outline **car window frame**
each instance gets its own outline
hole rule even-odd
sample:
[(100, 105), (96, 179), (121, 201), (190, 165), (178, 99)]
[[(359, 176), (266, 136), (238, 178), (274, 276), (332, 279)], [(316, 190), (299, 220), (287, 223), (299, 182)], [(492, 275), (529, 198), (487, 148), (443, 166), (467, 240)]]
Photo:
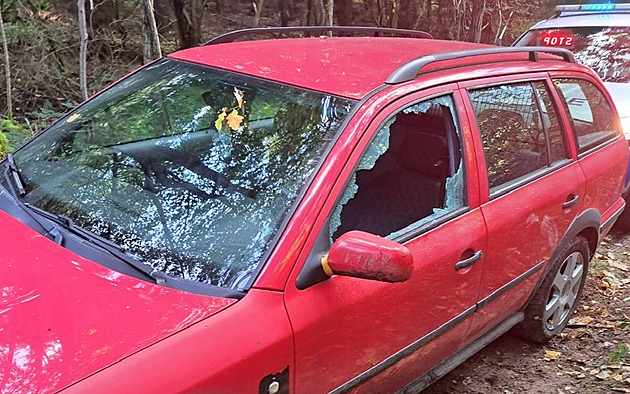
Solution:
[[(591, 154), (612, 144), (619, 139), (624, 137), (623, 130), (619, 121), (619, 115), (615, 104), (607, 89), (603, 85), (600, 81), (599, 77), (595, 78), (590, 75), (590, 78), (583, 74), (579, 73), (557, 72), (549, 72), (549, 81), (553, 89), (551, 93), (555, 98), (556, 106), (560, 106), (562, 115), (565, 117), (564, 122), (571, 135), (571, 139), (574, 146), (574, 151), (577, 158), (579, 160)], [(567, 79), (582, 80), (590, 83), (598, 89), (610, 107), (617, 122), (617, 135), (583, 152), (580, 152), (577, 133), (572, 125), (572, 118), (568, 109), (564, 106), (562, 97), (557, 91), (553, 81), (555, 79)]]
[[(324, 146), (323, 150), (313, 169), (300, 188), (294, 200), (289, 206), (283, 218), (279, 223), (276, 233), (269, 239), (269, 243), (249, 277), (240, 288), (230, 289), (204, 283), (182, 279), (177, 281), (174, 289), (194, 294), (239, 299), (243, 298), (259, 281), (266, 271), (273, 266), (272, 256), (285, 235), (288, 226), (294, 215), (301, 205), (308, 191), (321, 170), (324, 166), (332, 150), (342, 137), (347, 127), (361, 111), (362, 106), (374, 97), (387, 88), (387, 86), (379, 86), (360, 99), (352, 98), (282, 82), (270, 81), (276, 84), (311, 92), (342, 98), (351, 102), (352, 106), (346, 115), (341, 121), (337, 130), (332, 134), (330, 142)], [(24, 149), (51, 129), (53, 125), (65, 121), (80, 111), (87, 102), (105, 94), (117, 84), (147, 68), (153, 66), (166, 59), (222, 72), (228, 72), (240, 75), (242, 74), (233, 70), (224, 70), (218, 67), (195, 63), (188, 60), (172, 59), (167, 56), (152, 61), (136, 69), (113, 82), (61, 116), (13, 152), (16, 153)], [(247, 78), (263, 82), (270, 83), (267, 79), (247, 74), (243, 74)], [(88, 259), (92, 259), (91, 254), (86, 253)], [(103, 265), (97, 260), (93, 260), (96, 264)]]
[(341, 187), (336, 188), (331, 194), (336, 196), (325, 216), (325, 221), (318, 232), (328, 231), (329, 219), (350, 183), (352, 178), (365, 154), (385, 124), (404, 109), (425, 101), (440, 97), (450, 96), (454, 105), (452, 114), (454, 118), (453, 121), (460, 133), (461, 143), (461, 157), (464, 174), (464, 191), (465, 205), (455, 209), (419, 226), (413, 226), (422, 220), (421, 219), (397, 231), (408, 229), (395, 237), (389, 235), (384, 238), (403, 244), (469, 211), (478, 205), (478, 200), (475, 193), (477, 188), (476, 182), (471, 182), (470, 149), (466, 147), (468, 120), (463, 105), (463, 99), (456, 83), (450, 83), (445, 85), (418, 90), (398, 97), (379, 112), (379, 114), (373, 117), (359, 143), (354, 149), (350, 158), (337, 180)]
[[(568, 122), (564, 109), (559, 109), (559, 98), (547, 71), (514, 74), (463, 81), (458, 84), (463, 93), (471, 127), (473, 140), (476, 145), (476, 150), (480, 180), (480, 193), (487, 193), (482, 203), (496, 199), (512, 191), (529, 184), (561, 168), (569, 165), (577, 159), (576, 141), (569, 135)], [(511, 84), (527, 83), (532, 84), (541, 81), (547, 90), (552, 101), (554, 109), (559, 120), (561, 132), (564, 138), (567, 158), (553, 162), (548, 158), (549, 165), (538, 169), (502, 184), (492, 189), (489, 189), (488, 174), (481, 136), (476, 117), (469, 95), (469, 91)], [(549, 147), (548, 133), (544, 132), (548, 149)]]

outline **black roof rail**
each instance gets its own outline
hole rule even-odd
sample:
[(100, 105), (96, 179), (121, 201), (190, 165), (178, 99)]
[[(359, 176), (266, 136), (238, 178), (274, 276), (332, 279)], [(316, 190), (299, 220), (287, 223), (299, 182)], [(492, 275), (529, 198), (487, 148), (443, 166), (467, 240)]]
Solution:
[(203, 46), (232, 42), (242, 37), (252, 35), (286, 33), (298, 32), (307, 33), (348, 32), (370, 34), (389, 34), (403, 36), (409, 36), (414, 38), (433, 39), (432, 35), (423, 31), (390, 28), (368, 27), (346, 26), (298, 26), (294, 27), (284, 27), (256, 28), (244, 29), (231, 32), (221, 35), (204, 43)]
[(387, 84), (397, 84), (415, 79), (423, 68), (429, 64), (437, 62), (475, 56), (509, 53), (529, 53), (529, 61), (538, 61), (538, 53), (546, 53), (561, 56), (565, 62), (576, 63), (574, 56), (569, 50), (562, 48), (538, 47), (491, 47), (487, 48), (438, 53), (434, 55), (427, 55), (412, 60), (404, 64), (389, 75), (385, 82)]

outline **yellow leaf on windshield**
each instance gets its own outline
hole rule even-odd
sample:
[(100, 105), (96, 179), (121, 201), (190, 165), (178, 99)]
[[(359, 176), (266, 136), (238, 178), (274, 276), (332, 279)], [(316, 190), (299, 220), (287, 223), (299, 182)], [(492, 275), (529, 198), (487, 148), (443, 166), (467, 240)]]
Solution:
[(237, 101), (238, 105), (238, 107), (242, 109), (243, 108), (244, 96), (244, 91), (240, 90), (235, 87), (234, 90), (234, 95)]
[(227, 117), (227, 121), (229, 128), (235, 131), (238, 130), (241, 125), (244, 118), (243, 116), (239, 115), (237, 111), (236, 110), (232, 110), (232, 111)]
[(224, 108), (223, 110), (218, 116), (214, 124), (217, 131), (219, 131), (222, 129), (223, 125), (223, 123), (227, 115), (226, 111)]

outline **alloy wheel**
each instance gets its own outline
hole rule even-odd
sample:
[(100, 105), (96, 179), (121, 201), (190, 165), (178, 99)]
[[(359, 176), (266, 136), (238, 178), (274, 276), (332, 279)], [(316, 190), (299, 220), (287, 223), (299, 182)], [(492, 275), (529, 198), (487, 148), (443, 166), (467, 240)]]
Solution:
[(567, 256), (557, 273), (552, 284), (545, 309), (542, 316), (547, 330), (553, 331), (561, 325), (568, 317), (578, 297), (580, 287), (584, 271), (584, 260), (582, 254), (576, 251)]

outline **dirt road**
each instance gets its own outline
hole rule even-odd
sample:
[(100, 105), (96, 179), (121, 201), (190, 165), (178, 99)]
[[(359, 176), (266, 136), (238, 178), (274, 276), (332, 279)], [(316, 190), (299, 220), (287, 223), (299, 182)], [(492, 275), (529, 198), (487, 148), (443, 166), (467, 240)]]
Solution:
[(589, 269), (589, 277), (577, 312), (561, 335), (545, 345), (532, 345), (509, 333), (501, 337), (429, 388), (422, 394), (463, 393), (546, 393), (560, 394), (569, 393), (630, 393), (630, 356), (627, 351), (630, 344), (630, 235), (614, 230), (600, 245)]

